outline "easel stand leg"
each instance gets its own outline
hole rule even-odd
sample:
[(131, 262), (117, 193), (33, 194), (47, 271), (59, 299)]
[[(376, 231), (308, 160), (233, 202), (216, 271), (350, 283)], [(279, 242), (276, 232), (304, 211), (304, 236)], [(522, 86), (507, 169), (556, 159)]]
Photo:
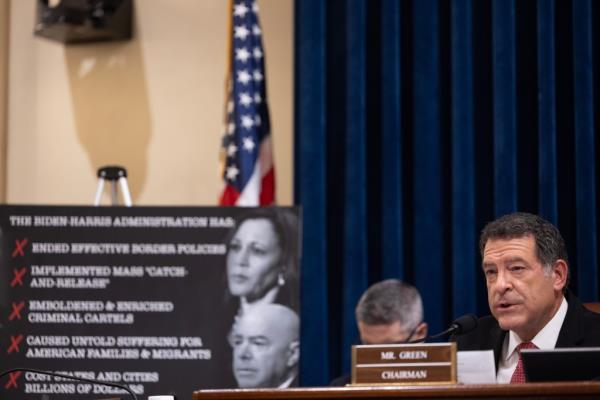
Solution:
[(132, 206), (132, 201), (127, 181), (127, 173), (124, 167), (116, 166), (107, 166), (99, 169), (97, 174), (98, 176), (98, 184), (94, 201), (94, 206), (99, 206), (100, 204), (104, 188), (104, 181), (107, 180), (111, 182), (111, 201), (113, 206), (119, 205), (118, 202), (118, 189), (120, 186), (122, 194), (124, 205), (129, 207)]

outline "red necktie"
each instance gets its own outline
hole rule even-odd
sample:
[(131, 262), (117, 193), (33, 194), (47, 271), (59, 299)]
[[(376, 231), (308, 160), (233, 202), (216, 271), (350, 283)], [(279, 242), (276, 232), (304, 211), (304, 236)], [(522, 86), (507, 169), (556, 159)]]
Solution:
[(517, 350), (519, 356), (517, 365), (515, 370), (511, 378), (510, 383), (525, 383), (525, 378), (522, 359), (521, 356), (521, 349), (537, 349), (536, 345), (530, 342), (523, 342), (516, 347), (516, 352)]

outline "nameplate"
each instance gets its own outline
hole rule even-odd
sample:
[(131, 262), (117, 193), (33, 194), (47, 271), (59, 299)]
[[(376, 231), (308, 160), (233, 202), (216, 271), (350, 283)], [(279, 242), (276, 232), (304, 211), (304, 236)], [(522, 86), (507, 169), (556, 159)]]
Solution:
[(432, 343), (430, 344), (403, 344), (381, 345), (357, 345), (352, 347), (352, 385), (398, 385), (433, 384), (449, 384), (456, 383), (456, 343)]

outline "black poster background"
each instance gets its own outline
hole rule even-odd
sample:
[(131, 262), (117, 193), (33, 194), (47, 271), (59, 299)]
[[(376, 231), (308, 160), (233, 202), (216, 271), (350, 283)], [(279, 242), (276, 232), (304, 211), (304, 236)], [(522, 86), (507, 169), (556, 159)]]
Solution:
[[(139, 399), (154, 394), (177, 394), (180, 399), (191, 398), (191, 391), (202, 388), (219, 388), (236, 387), (231, 371), (231, 351), (227, 342), (227, 335), (233, 319), (232, 310), (227, 308), (224, 244), (236, 219), (246, 211), (241, 208), (217, 207), (131, 207), (23, 206), (0, 206), (0, 371), (20, 367), (72, 373), (84, 371), (88, 378), (108, 380), (116, 376), (117, 383), (133, 385)], [(134, 323), (34, 323), (29, 320), (31, 313), (45, 314), (64, 311), (36, 311), (30, 309), (31, 301), (44, 301), (52, 306), (57, 301), (93, 301), (102, 308), (102, 312), (66, 311), (84, 317), (88, 314), (106, 314), (112, 305), (116, 308), (117, 302), (165, 302), (174, 306), (171, 312), (118, 312), (125, 315), (132, 314)], [(108, 389), (98, 387), (90, 388), (83, 383), (64, 382), (23, 373), (13, 383), (6, 377), (0, 381), (0, 398), (13, 400), (46, 399), (98, 399), (116, 397), (128, 398), (125, 394), (114, 394)], [(219, 250), (215, 254), (72, 254), (72, 247), (67, 254), (46, 254), (33, 251), (33, 243), (102, 243), (129, 244), (131, 250), (134, 244), (191, 244)], [(168, 343), (176, 343), (178, 351), (206, 355), (208, 349), (211, 359), (155, 359), (153, 351), (169, 347), (73, 345), (73, 338), (78, 336), (115, 338), (137, 336), (170, 338)], [(115, 218), (124, 216), (185, 218), (193, 216), (195, 222), (206, 223), (206, 227), (71, 227), (71, 217), (108, 217), (112, 226)], [(32, 288), (33, 280), (47, 282), (50, 277), (55, 284), (59, 277), (49, 275), (39, 267), (34, 277), (32, 266), (54, 266), (55, 274), (59, 266), (109, 266), (110, 275), (105, 277), (64, 276), (85, 283), (108, 282), (105, 288)], [(138, 359), (88, 359), (52, 358), (27, 357), (28, 352), (49, 348), (83, 349), (87, 352), (109, 348), (116, 351), (137, 350)], [(64, 216), (69, 221), (68, 226), (35, 226), (35, 217)], [(149, 277), (149, 267), (175, 266), (174, 272), (186, 271), (184, 276)], [(120, 277), (114, 275), (115, 267), (129, 267), (140, 266), (144, 272), (143, 277)], [(69, 346), (35, 344), (32, 339), (41, 337), (68, 337)], [(70, 384), (74, 394), (54, 393), (62, 384)], [(282, 212), (297, 215), (297, 208), (278, 208)], [(14, 216), (31, 217), (30, 226), (21, 226), (28, 218), (18, 220)], [(185, 345), (186, 337), (194, 338)], [(141, 378), (150, 382), (135, 382)], [(21, 312), (14, 312), (22, 304)]]

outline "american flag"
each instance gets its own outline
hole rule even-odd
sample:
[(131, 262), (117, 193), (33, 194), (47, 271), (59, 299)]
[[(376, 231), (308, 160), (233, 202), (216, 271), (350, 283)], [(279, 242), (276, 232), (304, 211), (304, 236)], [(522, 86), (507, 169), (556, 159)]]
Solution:
[(254, 206), (274, 204), (275, 199), (275, 182), (269, 116), (266, 98), (266, 89), (264, 59), (260, 26), (258, 18), (258, 6), (254, 0), (235, 0), (232, 7), (231, 40), (225, 131), (222, 142), (221, 156), (225, 186), (220, 199), (220, 205)]

